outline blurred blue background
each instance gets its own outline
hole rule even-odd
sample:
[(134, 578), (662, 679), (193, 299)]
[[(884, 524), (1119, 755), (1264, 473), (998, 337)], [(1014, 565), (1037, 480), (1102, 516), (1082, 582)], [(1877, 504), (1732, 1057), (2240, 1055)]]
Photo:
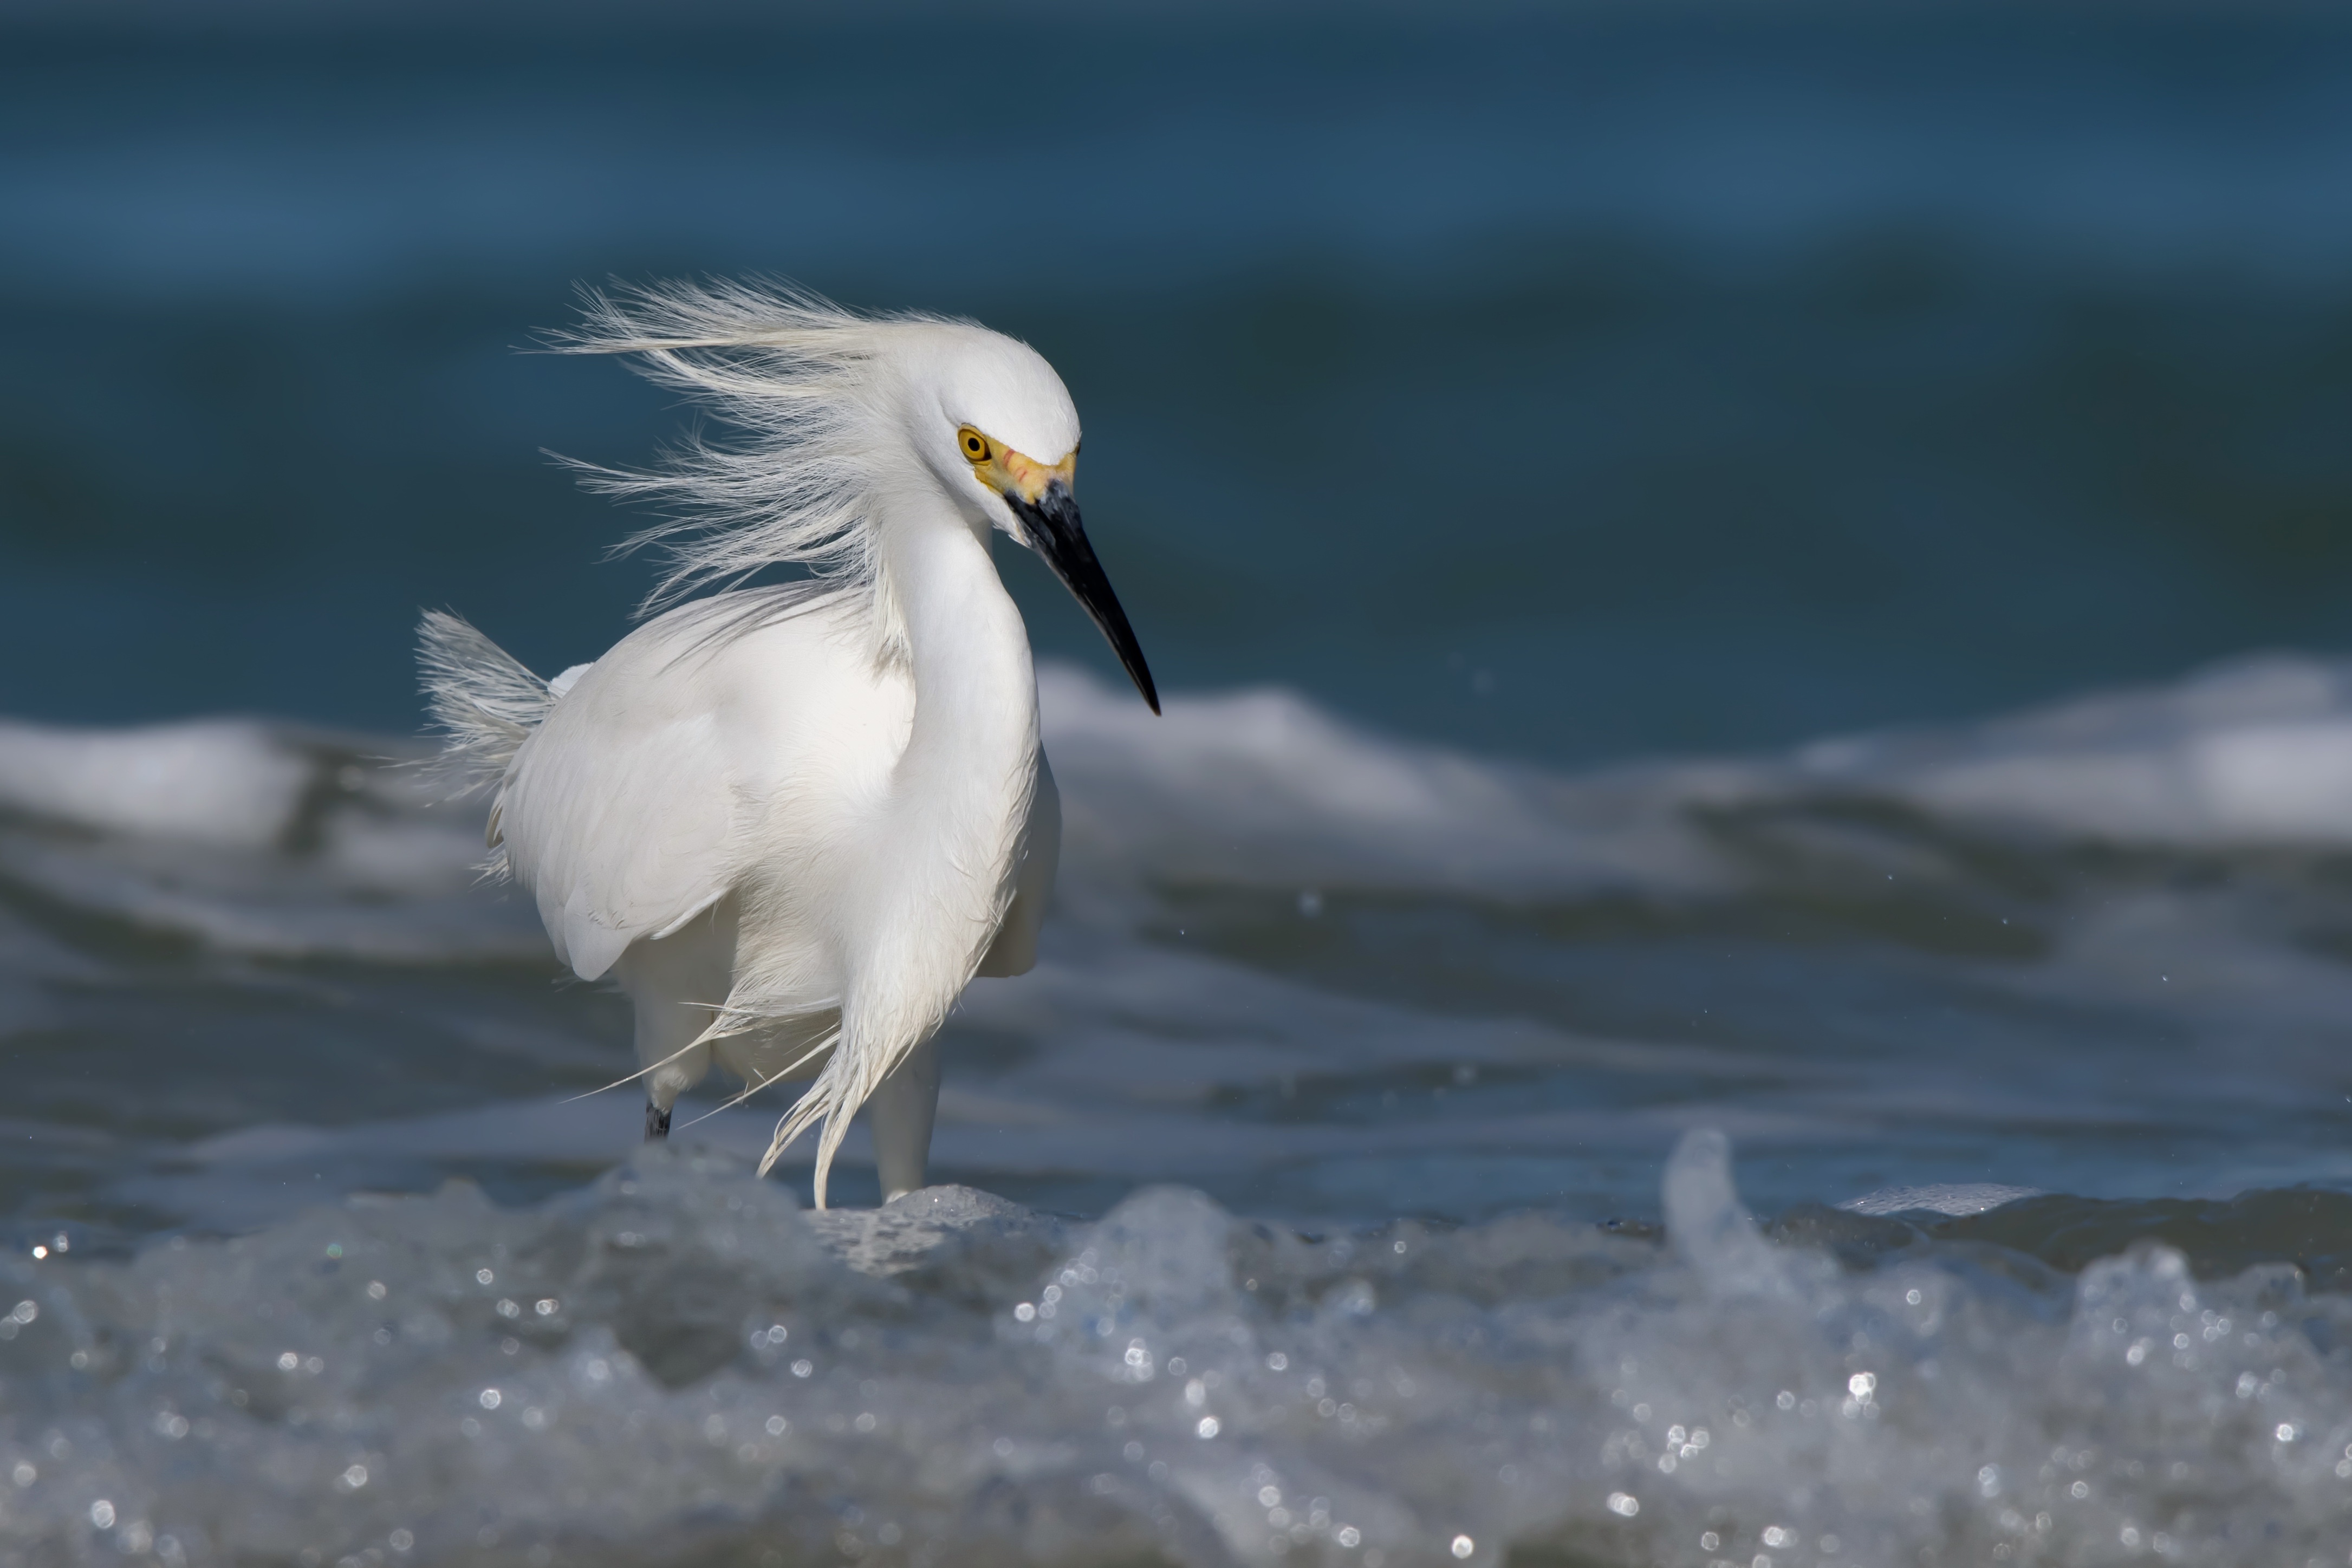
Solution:
[[(1379, 727), (1547, 760), (1771, 745), (1832, 730), (1979, 713), (2262, 647), (2343, 648), (2352, 625), (2352, 28), (2335, 8), (1596, 5), (1558, 7), (638, 8), (417, 11), (137, 5), (0, 9), (0, 712), (92, 723), (236, 709), (395, 731), (416, 723), (408, 640), (420, 606), (455, 606), (542, 670), (594, 656), (622, 630), (646, 571), (599, 558), (636, 519), (579, 492), (542, 453), (641, 462), (686, 416), (615, 364), (519, 352), (569, 317), (576, 280), (756, 270), (788, 275), (854, 304), (962, 311), (1033, 340), (1060, 367), (1086, 415), (1087, 517), (1164, 686), (1285, 682)], [(1084, 619), (1025, 561), (1008, 564), (1042, 651), (1108, 665)]]

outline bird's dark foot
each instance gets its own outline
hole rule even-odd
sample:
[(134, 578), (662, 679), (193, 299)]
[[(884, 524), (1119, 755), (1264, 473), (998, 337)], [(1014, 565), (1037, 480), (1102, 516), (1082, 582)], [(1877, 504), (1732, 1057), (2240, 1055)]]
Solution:
[(670, 1110), (662, 1108), (648, 1101), (646, 1110), (645, 1136), (647, 1143), (666, 1140), (670, 1129), (672, 1115)]

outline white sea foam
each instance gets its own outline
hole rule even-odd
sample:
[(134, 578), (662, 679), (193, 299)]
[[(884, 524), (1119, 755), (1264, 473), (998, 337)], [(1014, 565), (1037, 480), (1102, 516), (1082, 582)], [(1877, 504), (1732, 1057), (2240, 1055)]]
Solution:
[(544, 943), (521, 918), (479, 894), (480, 813), (442, 805), (427, 775), (395, 764), (420, 754), (411, 742), (373, 742), (255, 720), (210, 720), (110, 731), (72, 730), (0, 720), (0, 873), (74, 908), (144, 931), (193, 938), (221, 953), (278, 956), (346, 956), (388, 960), (536, 956)]
[[(1412, 890), (1509, 901), (1621, 888), (1659, 897), (1722, 895), (1753, 883), (1756, 868), (1725, 853), (1708, 814), (1825, 800), (1883, 799), (1952, 821), (2105, 841), (2179, 847), (2352, 842), (2352, 671), (2284, 657), (2223, 667), (2170, 688), (2104, 696), (1985, 724), (1819, 742), (1780, 758), (1633, 765), (1566, 775), (1365, 734), (1281, 690), (1170, 698), (1164, 719), (1070, 667), (1041, 671), (1045, 736), (1065, 796), (1074, 898), (1158, 879), (1257, 887)], [(71, 730), (0, 720), (0, 810), (17, 822), (0, 838), (0, 869), (79, 906), (236, 951), (398, 958), (531, 950), (528, 920), (475, 890), (481, 808), (437, 804), (425, 776), (383, 763), (415, 753), (408, 742), (363, 742), (253, 720), (209, 720), (117, 731)], [(68, 837), (26, 831), (45, 822), (78, 831)]]
[(2041, 1195), (2039, 1189), (1991, 1183), (1948, 1183), (1926, 1186), (1886, 1187), (1842, 1203), (1837, 1207), (1849, 1212), (1874, 1217), (1923, 1212), (1949, 1218), (1979, 1215), (2023, 1199)]
[[(1606, 1215), (1645, 1201), (1656, 1151), (1702, 1123), (1812, 1161), (1778, 1200), (1997, 1176), (2081, 1192), (2231, 1190), (2347, 1174), (2323, 1127), (2284, 1138), (2307, 1107), (2338, 1100), (2327, 1034), (2352, 1006), (2352, 976), (2326, 946), (2327, 908), (2297, 915), (2294, 886), (2161, 870), (2164, 856), (2326, 854), (2333, 747), (2352, 729), (2352, 676), (2336, 665), (2278, 659), (1987, 723), (1818, 744), (1785, 756), (1549, 772), (1366, 734), (1285, 693), (1171, 698), (1167, 718), (1066, 667), (1042, 673), (1045, 725), (1070, 821), (1062, 903), (1036, 973), (974, 986), (954, 1020), (936, 1151), (941, 1166), (1097, 1203), (1134, 1181), (1188, 1181), (1292, 1213), (1483, 1212), (1520, 1195)], [(221, 1228), (257, 1226), (336, 1186), (417, 1186), (449, 1169), (593, 1166), (627, 1145), (631, 1093), (563, 1108), (557, 1099), (621, 1075), (619, 1013), (602, 1038), (508, 1016), (542, 1007), (545, 944), (526, 903), (478, 880), (480, 804), (440, 805), (402, 747), (246, 721), (100, 734), (0, 728), (0, 880), (22, 893), (0, 953), (0, 1019), (26, 1042), (157, 1029), (133, 999), (160, 981), (145, 936), (193, 944), (188, 973), (236, 1003), (230, 1028), (310, 1006), (243, 1080), (214, 1042), (186, 1059), (216, 1119), (102, 1160), (53, 1118), (22, 1112), (20, 1146), (85, 1170), (104, 1203)], [(1769, 987), (1891, 986), (1906, 1009), (1816, 1047), (1797, 1035), (1853, 1010), (1834, 990), (1800, 1013), (1735, 1019), (1650, 1002), (1698, 971), (1633, 967), (1611, 899), (1633, 901), (1645, 940), (1693, 942), (1733, 921), (1769, 930), (1835, 911), (1862, 956)], [(370, 1011), (402, 1022), (363, 1071), (421, 1087), (412, 1097), (351, 1089), (298, 1040)], [(2130, 1169), (2073, 1155), (2067, 1116), (2105, 1125), (2215, 1127), (2196, 1160), (2167, 1145)], [(457, 986), (485, 957), (514, 963), (507, 1016), (484, 1016), (477, 991), (423, 1002), (424, 983)], [(1378, 946), (1353, 969), (1291, 961), (1357, 915), (1406, 924), (1344, 931)], [(762, 1138), (772, 1111), (754, 1105), (699, 1130), (730, 1147)], [(254, 961), (383, 965), (382, 978), (305, 979)], [(2029, 1166), (1986, 1163), (2035, 1127), (2053, 1128)], [(484, 1085), (476, 1068), (504, 1058), (523, 1071)], [(2105, 876), (2102, 845), (2126, 850), (2126, 875)], [(1803, 943), (1773, 951), (1775, 970), (1808, 961)], [(1593, 950), (1625, 972), (1568, 968)], [(1444, 921), (1484, 923), (1449, 949)], [(1936, 1022), (1977, 1009), (1966, 1032)]]
[(1711, 859), (1673, 819), (1672, 801), (1609, 778), (1570, 781), (1538, 769), (1368, 735), (1280, 689), (1168, 699), (1161, 717), (1073, 668), (1047, 666), (1039, 675), (1045, 740), (1064, 793), (1068, 852), (1097, 873), (1214, 879), (1252, 885), (1412, 887), (1503, 895), (1616, 883), (1702, 884), (1712, 876)]
[(1623, 765), (1564, 775), (1365, 735), (1280, 690), (1172, 700), (1158, 721), (1123, 695), (1066, 667), (1041, 674), (1047, 743), (1072, 803), (1073, 836), (1091, 860), (1145, 874), (1208, 876), (1255, 883), (1461, 889), (1500, 898), (1615, 885), (1662, 894), (1727, 890), (1753, 874), (1727, 859), (1703, 824), (1706, 813), (1822, 800), (1884, 800), (1958, 824), (2104, 842), (2179, 848), (2352, 843), (2352, 667), (2284, 656), (2221, 664), (2175, 685), (2090, 696), (2017, 716), (1814, 742), (1784, 756)]
[(1668, 1166), (1669, 1249), (1528, 1215), (1455, 1232), (1406, 1224), (1312, 1239), (1235, 1221), (1194, 1191), (1150, 1187), (1083, 1228), (957, 1189), (932, 1189), (878, 1215), (806, 1218), (733, 1157), (655, 1151), (583, 1193), (524, 1211), (493, 1208), (468, 1189), (326, 1208), (237, 1241), (159, 1244), (131, 1264), (8, 1261), (0, 1312), (0, 1534), (12, 1562), (637, 1563), (655, 1559), (950, 1563), (1496, 1563), (1514, 1548), (1547, 1547), (1593, 1563), (1886, 1563), (1944, 1561), (2336, 1562), (2352, 1524), (2352, 1375), (2328, 1348), (2352, 1329), (2352, 1303), (2301, 1295), (2289, 1270), (2201, 1282), (2160, 1248), (2094, 1266), (2073, 1286), (2022, 1283), (1963, 1252), (1919, 1254), (1864, 1274), (1765, 1240), (1738, 1204), (1719, 1135), (1695, 1134)]
[(0, 718), (0, 808), (102, 832), (147, 836), (246, 851), (271, 848), (286, 831), (312, 778), (310, 761), (286, 742), (282, 729), (257, 720), (203, 720), (110, 731), (58, 727)]
[[(2032, 1191), (2215, 1190), (2325, 1176), (2334, 1026), (2352, 995), (2310, 895), (2347, 831), (2328, 817), (2352, 680), (2332, 666), (2276, 661), (2009, 720), (1819, 745), (1782, 757), (1551, 773), (1367, 736), (1283, 694), (1172, 699), (1164, 722), (1072, 671), (1045, 672), (1046, 727), (1071, 816), (1066, 907), (1034, 975), (976, 987), (951, 1025), (936, 1158), (1016, 1191), (1129, 1197), (1090, 1228), (961, 1189), (814, 1220), (747, 1173), (770, 1117), (747, 1108), (551, 1203), (499, 1208), (467, 1187), (292, 1211), (338, 1191), (425, 1188), (453, 1168), (567, 1188), (633, 1145), (634, 1097), (562, 1098), (614, 1075), (619, 1015), (520, 963), (484, 978), (479, 958), (544, 954), (527, 909), (475, 882), (480, 821), (354, 742), (265, 724), (100, 736), (0, 731), (0, 1023), (26, 1045), (2, 1153), (92, 1212), (250, 1234), (155, 1244), (129, 1264), (14, 1255), (0, 1274), (0, 1559), (630, 1564), (648, 1560), (1407, 1564), (1496, 1561), (1519, 1545), (1599, 1563), (1864, 1564), (2007, 1561), (2301, 1562), (2352, 1536), (2352, 1381), (2329, 1347), (2352, 1328), (2343, 1298), (2303, 1298), (2285, 1271), (2200, 1282), (2161, 1249), (2094, 1264), (2074, 1281), (2019, 1255), (1916, 1239), (1921, 1213), (1987, 1216)], [(1766, 1237), (1736, 1193), (1723, 1136), (1782, 1202), (1866, 1193), (1826, 1221), (1911, 1239), (1864, 1274)], [(1739, 925), (1826, 920), (1842, 967), (1813, 967), (1804, 940), (1769, 947), (1764, 1002), (1719, 1028), (1677, 993), (1738, 959)], [(143, 1065), (130, 1107), (194, 1130), (132, 1135), (73, 1095), (79, 1051)], [(1199, 1187), (1257, 1212), (1325, 1215), (1321, 1236), (1229, 1218)], [(1407, 1209), (1479, 1215), (1540, 1204), (1469, 1228), (1361, 1219)], [(1664, 1247), (1590, 1222), (1663, 1210)], [(1644, 942), (1700, 956), (1645, 969)]]
[(2221, 664), (2174, 686), (2092, 696), (1983, 724), (1819, 743), (1799, 750), (1795, 776), (1804, 779), (1882, 792), (1945, 815), (2011, 823), (2108, 841), (2192, 845), (2352, 842), (2352, 668), (2307, 659), (2278, 656)]

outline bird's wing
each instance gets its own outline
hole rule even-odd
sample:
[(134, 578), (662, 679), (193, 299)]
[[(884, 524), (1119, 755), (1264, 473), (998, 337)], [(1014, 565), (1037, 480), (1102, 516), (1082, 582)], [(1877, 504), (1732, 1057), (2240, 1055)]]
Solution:
[(672, 931), (721, 898), (733, 878), (737, 791), (716, 715), (643, 704), (636, 710), (600, 716), (604, 723), (560, 725), (553, 715), (519, 754), (501, 803), (500, 822), (509, 863), (533, 894), (559, 956), (584, 980), (601, 977), (634, 941)]
[(646, 625), (577, 676), (516, 757), (500, 800), (499, 820), (509, 866), (533, 894), (558, 956), (583, 980), (601, 977), (633, 943), (674, 933), (725, 896), (741, 871), (748, 823), (776, 787), (773, 681), (748, 692), (737, 647), (698, 648), (711, 612), (691, 606)]

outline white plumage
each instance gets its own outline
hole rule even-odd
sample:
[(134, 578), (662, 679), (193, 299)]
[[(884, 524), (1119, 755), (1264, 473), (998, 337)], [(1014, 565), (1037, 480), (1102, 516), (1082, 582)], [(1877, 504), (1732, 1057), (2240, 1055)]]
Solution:
[[(640, 353), (651, 375), (709, 398), (743, 438), (690, 444), (658, 473), (593, 475), (602, 488), (679, 504), (679, 516), (648, 534), (673, 551), (651, 618), (595, 663), (543, 683), (455, 616), (428, 614), (422, 633), (426, 688), (457, 772), (497, 791), (488, 836), (501, 866), (532, 894), (559, 956), (583, 980), (613, 975), (634, 1001), (651, 1135), (666, 1131), (671, 1104), (717, 1061), (750, 1086), (814, 1074), (815, 1081), (781, 1122), (762, 1171), (803, 1129), (822, 1121), (814, 1193), (823, 1207), (830, 1165), (854, 1113), (870, 1101), (885, 1197), (922, 1186), (938, 1081), (930, 1040), (969, 979), (1029, 968), (1058, 850), (1059, 806), (1039, 742), (1034, 681), (1025, 629), (990, 559), (992, 528), (1038, 550), (1095, 617), (1156, 710), (1149, 671), (1082, 530), (1071, 488), (1080, 427), (1066, 390), (1034, 350), (977, 326), (927, 317), (863, 318), (800, 293), (719, 285), (594, 299), (572, 351)], [(812, 580), (677, 601), (694, 590), (787, 561), (813, 568)]]

